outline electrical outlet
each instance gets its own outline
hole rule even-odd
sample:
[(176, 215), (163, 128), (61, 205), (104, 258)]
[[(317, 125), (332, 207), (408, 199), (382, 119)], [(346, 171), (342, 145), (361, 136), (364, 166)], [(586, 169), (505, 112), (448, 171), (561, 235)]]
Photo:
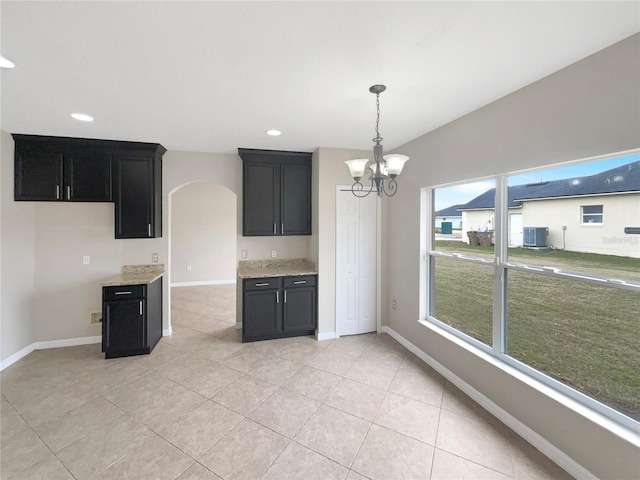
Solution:
[(248, 250), (244, 249), (242, 250), (241, 251), (241, 258), (243, 259), (247, 259), (248, 257)]
[(98, 311), (93, 311), (95, 312), (90, 312), (89, 317), (89, 325), (92, 326), (97, 326), (101, 325), (102, 319), (102, 312)]
[(272, 258), (276, 258), (277, 256), (277, 252), (276, 250), (272, 250), (271, 252), (271, 256)]
[(192, 270), (192, 266), (191, 265), (187, 265), (186, 268), (187, 271), (191, 271)]
[(157, 253), (152, 253), (152, 263), (158, 263), (159, 261), (159, 254)]
[(83, 257), (83, 265), (89, 265), (90, 263), (90, 256), (86, 255), (84, 256)]
[(397, 306), (397, 302), (394, 298), (392, 301), (392, 308), (395, 310)]
[(567, 226), (566, 225), (562, 225), (562, 230), (565, 231), (567, 230)]

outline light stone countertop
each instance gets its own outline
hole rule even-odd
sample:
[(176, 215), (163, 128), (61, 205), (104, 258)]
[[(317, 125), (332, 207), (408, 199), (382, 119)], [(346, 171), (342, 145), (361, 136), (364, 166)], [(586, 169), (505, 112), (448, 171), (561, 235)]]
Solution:
[(101, 283), (101, 287), (114, 286), (134, 285), (145, 284), (149, 284), (153, 282), (164, 275), (165, 271), (164, 264), (151, 264), (149, 265), (127, 265), (123, 267), (122, 274), (109, 278)]
[(238, 275), (239, 279), (269, 277), (295, 276), (306, 275), (315, 275), (318, 273), (316, 264), (306, 259), (300, 258), (296, 259), (257, 260), (248, 260), (240, 261), (238, 265)]

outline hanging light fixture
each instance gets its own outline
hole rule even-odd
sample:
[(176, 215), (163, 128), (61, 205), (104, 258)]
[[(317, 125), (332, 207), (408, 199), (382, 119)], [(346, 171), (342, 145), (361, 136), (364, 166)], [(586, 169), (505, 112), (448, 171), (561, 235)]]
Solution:
[[(408, 156), (397, 154), (382, 155), (383, 151), (383, 147), (380, 142), (383, 140), (379, 133), (380, 108), (379, 99), (380, 94), (386, 90), (386, 85), (374, 85), (368, 90), (376, 95), (376, 101), (377, 115), (375, 131), (376, 131), (376, 137), (372, 139), (375, 143), (373, 148), (374, 160), (364, 159), (356, 159), (345, 161), (354, 180), (351, 190), (354, 195), (358, 197), (364, 197), (370, 194), (374, 189), (379, 196), (385, 195), (390, 196), (396, 195), (397, 187), (396, 179), (402, 171), (404, 164), (409, 158)], [(365, 173), (369, 173), (371, 182), (369, 189), (365, 189), (363, 184), (360, 181)]]

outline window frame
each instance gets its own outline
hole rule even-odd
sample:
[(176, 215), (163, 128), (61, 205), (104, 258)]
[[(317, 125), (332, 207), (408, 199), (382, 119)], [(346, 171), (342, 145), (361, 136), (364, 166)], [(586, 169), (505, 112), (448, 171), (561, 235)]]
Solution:
[[(604, 224), (604, 204), (596, 205), (593, 204), (589, 205), (580, 205), (580, 223), (583, 227), (584, 225), (591, 226), (599, 226)], [(600, 213), (585, 213), (584, 211), (585, 207), (600, 207)], [(595, 221), (593, 222), (585, 221), (585, 216), (599, 216), (601, 219), (601, 221)]]
[[(426, 187), (421, 190), (421, 247), (423, 260), (421, 271), (421, 295), (419, 309), (419, 323), (427, 322), (438, 327), (505, 364), (615, 422), (634, 431), (640, 427), (640, 422), (589, 396), (506, 354), (507, 340), (507, 278), (510, 271), (519, 271), (594, 284), (610, 288), (630, 290), (640, 293), (640, 282), (612, 279), (585, 272), (574, 272), (557, 268), (522, 264), (508, 261), (508, 180), (511, 176), (537, 171), (619, 157), (640, 153), (640, 148), (628, 151), (526, 170)], [(435, 190), (441, 188), (477, 182), (484, 180), (495, 180), (495, 190), (494, 257), (490, 258), (440, 252), (435, 249)], [(494, 269), (493, 302), (493, 342), (490, 346), (439, 320), (433, 316), (435, 301), (434, 295), (435, 261), (439, 256), (483, 265), (492, 264)], [(602, 223), (580, 224), (602, 226)]]

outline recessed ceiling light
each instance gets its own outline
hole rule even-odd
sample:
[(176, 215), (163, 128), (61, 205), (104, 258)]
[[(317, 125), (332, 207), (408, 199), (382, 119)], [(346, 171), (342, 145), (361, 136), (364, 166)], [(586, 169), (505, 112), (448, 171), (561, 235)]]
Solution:
[(0, 67), (10, 69), (15, 67), (15, 64), (9, 60), (1, 56), (0, 57)]
[(274, 129), (271, 129), (266, 131), (266, 134), (270, 136), (278, 136), (282, 134), (282, 132), (278, 130)]
[(71, 116), (73, 118), (80, 121), (88, 122), (92, 122), (94, 119), (94, 118), (88, 115), (80, 113), (72, 113)]

